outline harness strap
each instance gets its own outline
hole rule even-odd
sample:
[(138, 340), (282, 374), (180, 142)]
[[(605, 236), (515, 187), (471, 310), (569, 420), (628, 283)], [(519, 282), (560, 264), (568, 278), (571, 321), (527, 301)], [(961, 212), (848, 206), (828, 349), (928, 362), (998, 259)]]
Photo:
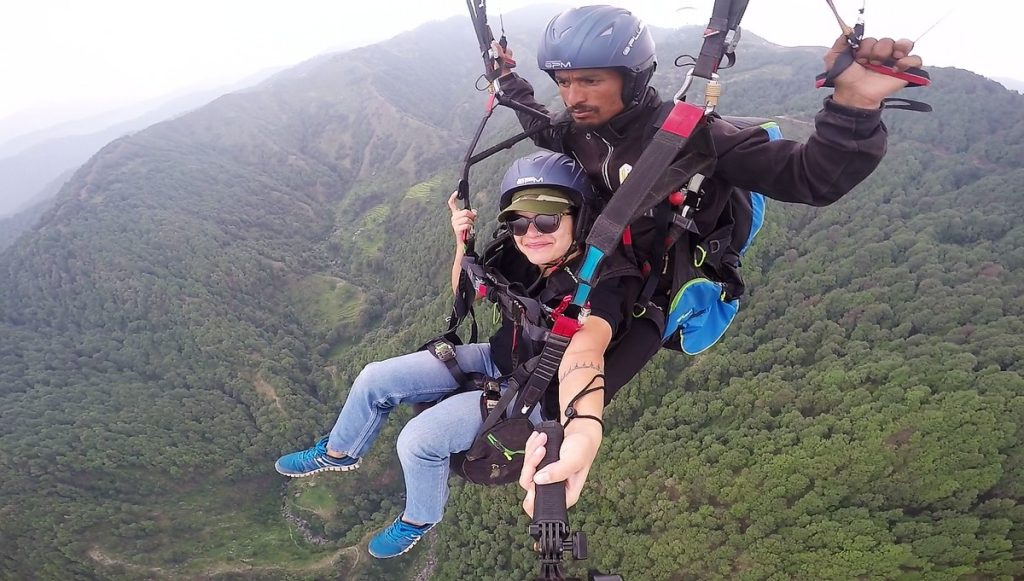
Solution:
[(737, 30), (749, 0), (715, 0), (712, 16), (704, 32), (704, 41), (693, 70), (693, 75), (710, 80), (719, 68), (724, 56), (729, 56), (729, 67), (736, 61), (733, 52), (734, 46), (727, 46), (727, 32)]
[(662, 204), (654, 209), (655, 231), (655, 244), (653, 260), (650, 271), (634, 305), (633, 313), (636, 318), (642, 316), (655, 293), (662, 276), (668, 265), (668, 259), (667, 252), (672, 243), (669, 239), (669, 231), (674, 213), (667, 204)]
[(624, 231), (622, 237), (622, 245), (625, 252), (630, 261), (635, 264), (639, 264), (633, 245), (633, 240), (631, 227), (627, 226)]
[(703, 108), (684, 102), (677, 102), (658, 131), (643, 152), (629, 175), (597, 219), (587, 239), (588, 249), (579, 273), (580, 283), (573, 298), (573, 304), (581, 306), (585, 303), (591, 289), (597, 280), (599, 267), (605, 256), (610, 255), (619, 244), (626, 226), (662, 201), (668, 192), (657, 188), (667, 169), (672, 168), (673, 178), (681, 177), (681, 184), (697, 173), (710, 174), (715, 162), (714, 149)]
[(482, 265), (476, 259), (470, 260), (464, 259), (462, 265), (464, 273), (468, 273), (468, 277), (474, 281), (473, 287), (483, 284), (487, 287), (487, 298), (492, 301), (504, 317), (518, 325), (522, 334), (535, 342), (545, 342), (550, 331), (545, 325), (546, 313), (542, 298), (534, 299), (517, 290), (516, 285), (511, 283), (492, 268)]
[(473, 381), (461, 368), (458, 363), (456, 356), (455, 345), (450, 341), (444, 338), (438, 338), (426, 344), (426, 349), (437, 359), (445, 365), (452, 376), (460, 386), (465, 389), (469, 389), (473, 387)]
[(468, 315), (471, 321), (471, 326), (469, 342), (476, 343), (478, 336), (478, 325), (473, 306), (476, 296), (476, 288), (475, 281), (464, 269), (460, 274), (458, 286), (451, 313), (448, 319), (448, 327), (442, 336), (451, 340), (456, 334), (458, 328)]
[(541, 352), (535, 359), (535, 365), (526, 381), (516, 407), (519, 412), (525, 415), (541, 398), (554, 377), (572, 337), (579, 331), (590, 311), (588, 306), (580, 307), (571, 302), (573, 296), (567, 295), (553, 313), (554, 324)]
[(536, 366), (523, 387), (522, 392), (516, 403), (516, 412), (526, 416), (529, 409), (539, 401), (554, 377), (571, 338), (552, 332), (549, 336), (540, 355), (536, 357)]
[[(478, 439), (497, 424), (511, 404), (520, 392), (520, 387), (525, 380), (523, 370), (530, 368), (535, 360), (531, 360), (520, 366), (508, 379), (508, 386), (505, 392), (489, 412), (475, 438), (474, 441)], [(517, 415), (525, 416), (529, 414), (532, 409), (532, 405), (531, 408), (520, 414), (514, 408), (509, 417), (513, 417)]]

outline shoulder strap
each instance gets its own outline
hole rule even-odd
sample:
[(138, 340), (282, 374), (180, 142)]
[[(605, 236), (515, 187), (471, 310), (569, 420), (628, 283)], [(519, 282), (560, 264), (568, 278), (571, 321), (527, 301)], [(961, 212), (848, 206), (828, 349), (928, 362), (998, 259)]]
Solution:
[(654, 136), (661, 127), (668, 116), (671, 112), (674, 106), (674, 102), (670, 100), (662, 103), (658, 107), (653, 119), (653, 123), (647, 126), (644, 131), (643, 138), (643, 142), (644, 148), (652, 140)]

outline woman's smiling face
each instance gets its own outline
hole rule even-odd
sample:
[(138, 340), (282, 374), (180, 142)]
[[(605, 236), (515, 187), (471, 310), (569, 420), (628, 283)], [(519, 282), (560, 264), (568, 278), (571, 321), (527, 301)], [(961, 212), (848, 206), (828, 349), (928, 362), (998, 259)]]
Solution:
[[(572, 216), (564, 213), (561, 217), (557, 230), (551, 233), (543, 233), (538, 230), (535, 224), (531, 222), (527, 231), (523, 236), (513, 236), (516, 246), (533, 265), (541, 266), (557, 262), (569, 252), (573, 242), (574, 221)], [(524, 211), (515, 214), (532, 220), (538, 214)]]

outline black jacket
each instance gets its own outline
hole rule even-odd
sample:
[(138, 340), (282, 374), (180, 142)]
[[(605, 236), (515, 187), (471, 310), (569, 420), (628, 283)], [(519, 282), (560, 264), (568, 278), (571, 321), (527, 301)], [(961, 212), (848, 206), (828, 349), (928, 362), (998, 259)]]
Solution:
[[(705, 194), (714, 196), (718, 188), (734, 186), (758, 192), (780, 201), (822, 206), (835, 202), (868, 176), (876, 168), (886, 151), (887, 131), (881, 120), (881, 110), (869, 111), (844, 107), (827, 98), (815, 119), (815, 131), (805, 144), (789, 140), (771, 141), (759, 126), (741, 130), (720, 119), (713, 120), (711, 128), (717, 159), (715, 172), (705, 184)], [(579, 128), (572, 123), (557, 126), (536, 136), (533, 141), (541, 147), (575, 156), (605, 195), (609, 196), (620, 186), (623, 164), (635, 165), (650, 136), (662, 101), (651, 87), (642, 103), (625, 111), (603, 126), (590, 130)], [(512, 99), (532, 108), (548, 112), (535, 98), (532, 85), (514, 73), (501, 78), (500, 82), (503, 92)], [(543, 121), (524, 113), (517, 113), (525, 130)]]
[[(706, 203), (695, 219), (699, 231), (706, 236), (719, 232), (724, 207), (737, 188), (758, 192), (778, 201), (824, 206), (840, 199), (873, 172), (886, 152), (887, 132), (881, 120), (881, 110), (870, 111), (844, 107), (827, 98), (815, 119), (815, 131), (805, 144), (789, 140), (772, 140), (759, 125), (741, 129), (718, 117), (712, 120), (710, 130), (716, 157), (715, 170), (701, 186)], [(581, 163), (607, 200), (612, 196), (638, 158), (655, 132), (662, 101), (652, 87), (640, 104), (619, 114), (605, 125), (592, 129), (577, 127), (574, 123), (556, 124), (533, 138), (538, 146), (572, 155)], [(606, 401), (610, 399), (661, 347), (664, 318), (657, 315), (666, 310), (668, 296), (689, 273), (671, 266), (675, 279), (659, 281), (659, 292), (645, 318), (633, 320), (628, 333), (616, 349), (606, 354)], [(527, 106), (548, 113), (535, 99), (531, 84), (512, 73), (499, 80), (506, 96)], [(650, 219), (641, 218), (631, 225), (638, 260), (650, 262), (652, 255), (644, 249), (660, 248)], [(719, 275), (732, 296), (742, 295), (743, 283), (738, 271), (739, 257), (732, 249), (727, 257), (719, 257)], [(545, 122), (527, 114), (517, 113), (525, 130)], [(675, 255), (669, 257), (669, 265), (677, 265), (691, 250), (678, 244)]]
[[(591, 291), (588, 302), (592, 316), (600, 317), (608, 323), (612, 330), (612, 346), (621, 341), (628, 330), (633, 306), (640, 289), (641, 275), (633, 263), (617, 250), (607, 258), (605, 273)], [(492, 359), (502, 374), (511, 374), (516, 366), (540, 353), (544, 343), (532, 340), (524, 334), (521, 322), (503, 314), (501, 325), (489, 339)], [(543, 303), (549, 312), (560, 304), (563, 298), (576, 290), (577, 279), (574, 274), (582, 263), (582, 254), (550, 276), (528, 296)], [(538, 267), (530, 264), (520, 252), (507, 248), (495, 266), (499, 274), (519, 289), (533, 287), (540, 274)], [(549, 388), (540, 403), (544, 418), (559, 418), (558, 390)]]
[[(608, 257), (604, 274), (591, 291), (589, 301), (592, 315), (604, 319), (612, 329), (614, 343), (626, 329), (642, 278), (638, 269), (621, 252), (617, 251)], [(582, 263), (582, 254), (569, 261), (566, 265), (547, 278), (530, 294), (523, 290), (533, 287), (540, 277), (540, 269), (529, 263), (519, 251), (508, 250), (503, 255), (500, 262), (496, 267), (497, 272), (526, 296), (544, 304), (547, 312), (557, 307), (565, 296), (571, 295), (576, 291), (577, 281), (575, 274)], [(492, 359), (503, 374), (512, 373), (517, 361), (522, 362), (539, 353), (544, 343), (532, 341), (527, 337), (521, 336), (521, 322), (503, 315), (501, 325), (490, 339)], [(549, 327), (550, 320), (544, 326)]]

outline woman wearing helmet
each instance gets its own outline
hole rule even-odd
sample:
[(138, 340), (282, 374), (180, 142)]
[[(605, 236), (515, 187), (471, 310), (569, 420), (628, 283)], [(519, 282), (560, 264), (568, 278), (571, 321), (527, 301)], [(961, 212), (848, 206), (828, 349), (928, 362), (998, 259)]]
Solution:
[[(462, 392), (446, 364), (425, 350), (367, 365), (354, 382), (332, 431), (309, 449), (282, 456), (276, 463), (277, 472), (295, 478), (328, 471), (356, 470), (389, 415), (399, 404), (437, 403), (411, 420), (402, 430), (397, 446), (406, 482), (405, 511), (369, 541), (369, 553), (378, 558), (395, 557), (407, 551), (442, 518), (448, 495), (449, 457), (470, 447), (482, 424), (480, 392)], [(511, 239), (513, 250), (496, 262), (500, 275), (527, 290), (528, 294), (554, 308), (563, 296), (550, 290), (557, 280), (569, 277), (581, 260), (581, 241), (596, 211), (597, 196), (579, 163), (563, 154), (542, 152), (517, 160), (504, 176), (500, 205), (499, 232)], [(588, 386), (600, 388), (604, 350), (622, 331), (639, 286), (639, 273), (631, 267), (618, 270), (618, 276), (605, 276), (590, 294), (591, 315), (570, 341), (558, 373), (558, 380), (550, 385), (541, 406), (544, 416), (553, 418)], [(533, 341), (519, 330), (518, 322), (506, 319), (488, 342), (455, 346), (455, 359), (462, 372), (499, 377), (512, 373), (515, 352)], [(601, 442), (603, 397), (599, 388), (573, 402), (577, 418), (588, 417), (597, 421), (573, 421), (566, 428), (565, 445), (594, 457)], [(476, 212), (456, 208), (455, 194), (447, 201), (452, 212), (451, 224), (455, 236), (454, 289), (464, 253), (462, 240), (475, 222)], [(535, 409), (531, 419), (538, 422), (541, 414)]]

